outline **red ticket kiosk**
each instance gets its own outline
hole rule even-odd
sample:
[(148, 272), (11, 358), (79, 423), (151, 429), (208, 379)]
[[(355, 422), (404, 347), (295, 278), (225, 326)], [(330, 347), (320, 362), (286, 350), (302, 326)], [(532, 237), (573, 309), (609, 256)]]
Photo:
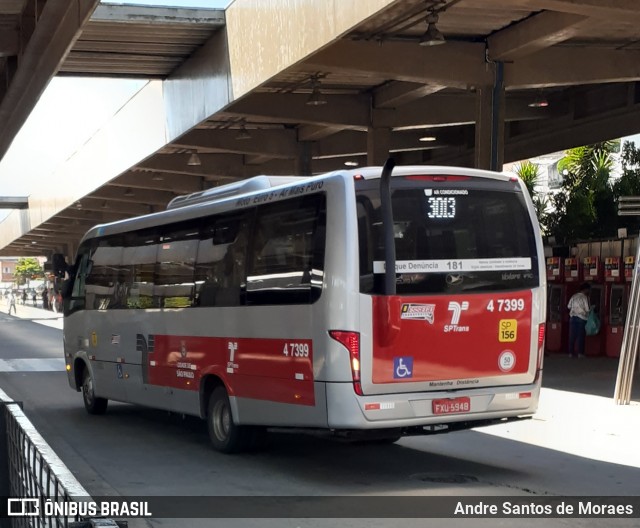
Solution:
[(580, 261), (575, 257), (568, 257), (564, 259), (564, 282), (569, 285), (573, 285), (573, 288), (568, 288), (576, 291), (582, 281), (582, 266)]
[(630, 290), (631, 283), (633, 279), (633, 276), (635, 268), (635, 256), (624, 256), (624, 281), (628, 289)]
[(568, 336), (568, 314), (567, 307), (568, 299), (566, 293), (567, 289), (565, 284), (564, 265), (564, 260), (560, 257), (549, 257), (546, 259), (547, 293), (547, 314), (545, 344), (545, 348), (548, 353), (561, 353), (566, 352)]
[(628, 299), (626, 286), (623, 282), (624, 276), (622, 269), (621, 257), (607, 257), (605, 260), (605, 280), (607, 304), (606, 309), (607, 312), (604, 321), (605, 349), (605, 355), (612, 357), (619, 357), (622, 342)]
[(602, 260), (597, 256), (589, 256), (582, 259), (584, 282), (591, 283), (589, 303), (594, 309), (601, 322), (601, 329), (599, 333), (593, 336), (587, 336), (585, 342), (585, 354), (588, 356), (598, 356), (604, 353), (605, 344), (604, 333), (602, 325), (606, 311), (606, 301), (603, 266)]
[[(620, 276), (619, 280), (614, 280), (615, 274), (607, 275), (607, 264), (605, 260), (605, 280), (609, 286), (607, 314), (605, 321), (605, 354), (610, 357), (619, 357), (624, 333), (624, 328), (629, 299), (631, 281), (633, 277), (635, 260), (635, 256), (626, 256), (623, 263), (619, 258), (617, 264), (620, 268)], [(610, 266), (615, 268), (617, 262), (613, 261)]]

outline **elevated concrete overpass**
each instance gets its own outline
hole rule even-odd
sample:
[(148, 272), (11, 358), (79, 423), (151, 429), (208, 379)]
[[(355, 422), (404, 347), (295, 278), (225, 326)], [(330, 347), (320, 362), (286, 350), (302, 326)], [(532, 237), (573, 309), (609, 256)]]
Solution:
[[(144, 77), (153, 79), (55, 174), (55, 181), (67, 183), (29, 196), (29, 209), (13, 212), (0, 226), (0, 254), (46, 254), (55, 250), (71, 254), (83, 232), (93, 224), (160, 210), (175, 196), (258, 174), (308, 174), (343, 167), (345, 163), (380, 164), (391, 152), (400, 163), (451, 164), (500, 169), (502, 163), (640, 131), (640, 5), (634, 0), (342, 0), (334, 2), (323, 0), (236, 0), (224, 11), (126, 8), (100, 5), (94, 12), (96, 1), (75, 1), (77, 15), (55, 69), (50, 65), (42, 71), (19, 63), (0, 106), (0, 130), (15, 122), (5, 115), (15, 79), (61, 74), (77, 74)], [(24, 102), (12, 115), (26, 115), (38, 97)], [(4, 4), (27, 5), (26, 1), (0, 2), (0, 17)], [(70, 3), (47, 0), (45, 7)]]

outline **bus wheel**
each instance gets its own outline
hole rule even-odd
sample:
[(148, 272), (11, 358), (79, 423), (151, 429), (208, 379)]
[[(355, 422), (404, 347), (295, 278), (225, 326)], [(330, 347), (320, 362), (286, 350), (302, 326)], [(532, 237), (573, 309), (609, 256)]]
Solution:
[(85, 408), (89, 414), (100, 415), (105, 413), (108, 405), (108, 400), (104, 398), (96, 397), (94, 391), (93, 379), (88, 368), (84, 372), (82, 386), (82, 390), (83, 400)]
[(245, 426), (239, 426), (234, 424), (229, 400), (225, 387), (219, 386), (214, 389), (209, 400), (208, 414), (207, 419), (209, 435), (214, 448), (219, 451), (226, 453), (236, 453), (252, 447), (253, 439), (253, 432), (251, 427)]

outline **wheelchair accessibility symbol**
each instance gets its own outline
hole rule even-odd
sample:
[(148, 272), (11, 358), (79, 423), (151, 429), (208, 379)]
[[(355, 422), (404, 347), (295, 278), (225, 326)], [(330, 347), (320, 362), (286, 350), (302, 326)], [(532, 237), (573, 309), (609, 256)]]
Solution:
[(413, 367), (413, 357), (394, 357), (394, 379), (410, 378), (412, 377)]

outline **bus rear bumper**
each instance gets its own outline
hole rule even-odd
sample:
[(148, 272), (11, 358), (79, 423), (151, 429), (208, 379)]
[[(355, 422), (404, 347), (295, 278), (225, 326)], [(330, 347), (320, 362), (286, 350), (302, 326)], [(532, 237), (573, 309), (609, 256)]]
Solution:
[[(404, 393), (365, 396), (356, 396), (352, 383), (327, 383), (327, 403), (329, 427), (335, 429), (360, 429), (425, 428), (424, 434), (439, 432), (438, 427), (444, 424), (451, 424), (447, 429), (455, 429), (454, 424), (459, 422), (460, 428), (465, 428), (491, 424), (498, 420), (510, 418), (515, 419), (533, 415), (537, 409), (540, 387), (535, 385), (528, 385), (482, 388), (457, 392), (442, 392)], [(440, 408), (443, 400), (448, 400), (456, 403), (465, 410), (438, 414), (435, 409)], [(478, 425), (467, 425), (471, 421)], [(422, 434), (416, 431), (409, 434)], [(469, 398), (463, 401), (457, 398)]]

